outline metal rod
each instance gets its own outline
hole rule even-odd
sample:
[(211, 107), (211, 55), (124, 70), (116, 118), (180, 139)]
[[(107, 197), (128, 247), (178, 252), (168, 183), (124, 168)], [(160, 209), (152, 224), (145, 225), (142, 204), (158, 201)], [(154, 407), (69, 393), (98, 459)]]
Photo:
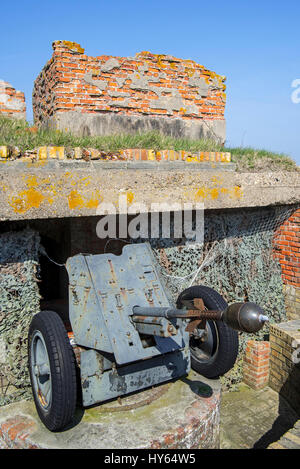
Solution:
[(164, 307), (145, 307), (133, 306), (133, 314), (138, 315), (156, 317), (164, 317), (169, 319), (174, 318), (190, 319), (192, 318), (207, 319), (220, 320), (222, 316), (222, 311), (203, 310), (195, 309), (189, 310)]
[(165, 307), (146, 307), (134, 306), (133, 309), (133, 314), (135, 315), (144, 316), (161, 317), (170, 318), (174, 318), (187, 317), (187, 310), (178, 309)]

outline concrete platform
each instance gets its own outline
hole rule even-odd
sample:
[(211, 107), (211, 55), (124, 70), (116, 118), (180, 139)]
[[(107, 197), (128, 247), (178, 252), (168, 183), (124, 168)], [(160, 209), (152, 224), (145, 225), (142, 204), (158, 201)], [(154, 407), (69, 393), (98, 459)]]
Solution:
[(59, 433), (52, 433), (46, 429), (38, 418), (33, 401), (23, 401), (5, 406), (0, 408), (0, 448), (11, 448), (94, 449), (139, 449), (162, 448), (174, 449), (205, 448), (219, 448), (219, 418), (221, 391), (219, 380), (208, 380), (192, 371), (187, 377), (136, 394), (87, 409), (78, 409), (76, 418), (71, 428)]
[[(29, 164), (13, 161), (2, 164), (0, 175), (0, 220), (15, 220), (91, 216), (97, 215), (97, 207), (103, 202), (113, 203), (118, 214), (122, 212), (119, 206), (119, 196), (124, 194), (129, 206), (133, 203), (143, 204), (148, 211), (159, 211), (151, 205), (164, 202), (166, 204), (203, 203), (205, 209), (217, 209), (297, 204), (300, 199), (300, 172), (282, 173), (237, 173), (229, 170), (231, 163), (210, 165), (209, 169), (203, 163), (179, 163), (157, 164), (149, 162), (128, 163), (94, 162), (72, 161), (68, 162), (48, 161)], [(223, 170), (226, 165), (227, 171)]]

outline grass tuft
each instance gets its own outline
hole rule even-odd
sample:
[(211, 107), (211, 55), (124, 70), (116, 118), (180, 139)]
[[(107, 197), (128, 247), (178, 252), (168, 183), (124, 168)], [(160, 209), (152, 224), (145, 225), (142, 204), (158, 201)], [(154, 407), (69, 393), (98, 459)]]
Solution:
[(22, 151), (31, 150), (37, 147), (51, 145), (58, 146), (92, 148), (109, 152), (130, 148), (143, 148), (157, 150), (171, 149), (176, 150), (183, 150), (192, 152), (205, 151), (220, 151), (231, 152), (232, 157), (232, 161), (236, 163), (238, 171), (298, 171), (299, 169), (294, 161), (287, 155), (279, 153), (256, 149), (249, 147), (244, 147), (228, 148), (216, 143), (214, 140), (206, 139), (192, 140), (181, 138), (175, 138), (167, 136), (154, 132), (132, 135), (122, 134), (107, 136), (87, 136), (83, 137), (75, 136), (70, 132), (51, 129), (42, 129), (31, 125), (25, 121), (7, 118), (0, 116), (0, 145), (9, 145), (16, 146)]

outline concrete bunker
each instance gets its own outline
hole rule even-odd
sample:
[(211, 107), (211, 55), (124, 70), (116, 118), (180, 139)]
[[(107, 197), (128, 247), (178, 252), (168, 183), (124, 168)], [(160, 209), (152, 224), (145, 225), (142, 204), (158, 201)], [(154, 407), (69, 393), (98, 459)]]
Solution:
[[(148, 239), (145, 233), (135, 237), (117, 234), (107, 239), (97, 237), (97, 225), (101, 217), (95, 214), (98, 205), (104, 200), (112, 202), (122, 193), (130, 204), (137, 199), (147, 205), (165, 200), (170, 204), (176, 199), (179, 203), (200, 201), (205, 204), (203, 240), (192, 242), (186, 235), (166, 236), (160, 228), (166, 212), (157, 213), (154, 223), (149, 212), (143, 214), (148, 221), (148, 232), (156, 231), (159, 235), (148, 238), (162, 277), (174, 301), (182, 290), (193, 285), (202, 284), (215, 288), (229, 302), (251, 301), (261, 305), (270, 318), (274, 351), (284, 335), (273, 323), (299, 318), (299, 187), (297, 174), (235, 174), (228, 152), (189, 152), (169, 150), (127, 149), (110, 154), (93, 149), (46, 146), (22, 152), (15, 147), (1, 146), (0, 151), (1, 162), (6, 163), (1, 174), (0, 273), (0, 407), (11, 402), (32, 398), (27, 365), (27, 337), (29, 324), (40, 310), (55, 310), (68, 328), (69, 316), (68, 276), (65, 267), (66, 259), (79, 253), (101, 254), (105, 252), (119, 255), (126, 244), (138, 244)], [(143, 52), (133, 58), (117, 57), (87, 57), (80, 45), (67, 41), (54, 41), (54, 53), (35, 82), (33, 99), (35, 119), (39, 126), (70, 130), (79, 135), (104, 135), (123, 132), (136, 133), (152, 130), (176, 137), (199, 138), (208, 137), (223, 145), (225, 138), (225, 78), (192, 61)], [(193, 447), (213, 448), (218, 446), (220, 390), (220, 383), (205, 383), (191, 375), (175, 384), (170, 393), (167, 387), (155, 397), (141, 393), (141, 404), (129, 396), (125, 406), (130, 411), (151, 403), (151, 416), (166, 406), (163, 396), (166, 391), (168, 419), (157, 437), (152, 434), (136, 442), (137, 446), (154, 448)], [(23, 118), (25, 110), (23, 94), (14, 90), (8, 83), (2, 82), (2, 107), (0, 112)], [(244, 333), (240, 336), (239, 357), (233, 369), (221, 378), (223, 387), (231, 389), (242, 379), (241, 367), (248, 336)], [(281, 356), (273, 361), (272, 385), (278, 390), (286, 376), (286, 371), (279, 377)], [(36, 432), (28, 447), (44, 447), (38, 436), (39, 428), (28, 409), (27, 424)], [(131, 436), (117, 423), (114, 429), (116, 442), (120, 439), (125, 447), (132, 445)], [(269, 339), (268, 328), (260, 331), (255, 337), (263, 350), (265, 340)], [(182, 410), (177, 409), (177, 391), (186, 397)], [(110, 407), (103, 404), (103, 413), (118, 412), (116, 403)], [(120, 225), (123, 215), (116, 209), (116, 227)], [(183, 214), (180, 210), (171, 216), (170, 226), (174, 227), (176, 216)], [(179, 414), (182, 419), (174, 431), (173, 421)], [(294, 382), (286, 391), (290, 396), (295, 390)], [(72, 435), (72, 444), (79, 444), (75, 431)], [(135, 412), (134, 419), (143, 418), (146, 414)], [(88, 418), (104, 431), (90, 413)], [(4, 434), (9, 446), (16, 444)], [(131, 215), (126, 222), (128, 227), (135, 217)], [(193, 211), (194, 228), (198, 218)], [(143, 348), (153, 346), (154, 341)]]
[[(54, 167), (48, 162), (23, 173), (24, 163), (8, 162), (3, 170), (3, 189), (1, 232), (4, 240), (9, 240), (18, 235), (20, 252), (29, 244), (20, 241), (26, 232), (34, 233), (35, 244), (30, 260), (35, 266), (30, 275), (34, 301), (27, 303), (27, 309), (19, 308), (16, 322), (10, 321), (12, 308), (7, 306), (0, 325), (2, 344), (2, 362), (9, 366), (2, 375), (1, 405), (31, 397), (27, 371), (26, 328), (33, 314), (38, 311), (41, 305), (54, 300), (62, 305), (67, 301), (67, 277), (64, 268), (52, 262), (45, 256), (39, 255), (39, 244), (43, 246), (48, 256), (58, 264), (63, 264), (68, 257), (80, 252), (101, 253), (105, 251), (119, 254), (125, 242), (117, 240), (108, 242), (98, 238), (96, 228), (99, 218), (94, 205), (88, 203), (96, 190), (101, 194), (107, 194), (108, 200), (116, 200), (120, 192), (127, 194), (129, 200), (140, 200), (147, 205), (152, 201), (160, 201), (162, 197), (171, 204), (175, 196), (182, 203), (188, 200), (193, 203), (197, 200), (205, 202), (204, 223), (205, 245), (194, 246), (184, 238), (165, 238), (160, 234), (158, 238), (150, 239), (151, 247), (161, 267), (161, 273), (173, 297), (193, 282), (211, 286), (224, 295), (228, 301), (239, 301), (252, 300), (262, 305), (275, 323), (285, 320), (285, 280), (282, 276), (282, 257), (274, 257), (274, 248), (279, 246), (285, 234), (277, 235), (287, 223), (294, 223), (297, 218), (297, 188), (291, 176), (259, 175), (260, 188), (258, 194), (254, 190), (257, 176), (236, 174), (229, 171), (222, 175), (201, 171), (198, 163), (185, 169), (168, 163), (170, 169), (160, 169), (149, 161), (146, 166), (125, 171), (114, 162), (114, 169), (105, 165), (91, 168), (87, 162), (71, 162), (74, 178), (66, 177), (66, 167)], [(224, 387), (231, 387), (241, 380), (241, 359), (237, 363), (233, 374), (222, 378)], [(7, 336), (2, 331), (7, 325), (16, 332), (14, 345), (5, 341)], [(247, 338), (240, 341), (242, 354)], [(6, 265), (3, 261), (0, 271), (2, 278)], [(214, 402), (214, 410), (218, 412), (218, 398)], [(17, 353), (22, 363), (13, 361)], [(211, 433), (207, 440), (216, 442)], [(129, 242), (138, 242), (142, 240), (124, 239)], [(22, 332), (16, 327), (19, 322), (23, 328)], [(117, 212), (118, 224), (122, 215)], [(13, 352), (10, 357), (7, 351), (11, 348)], [(29, 198), (33, 193), (39, 197)], [(263, 331), (260, 340), (268, 331)], [(21, 289), (25, 285), (21, 278)], [(282, 187), (279, 192), (276, 185)], [(71, 197), (76, 192), (77, 198)]]

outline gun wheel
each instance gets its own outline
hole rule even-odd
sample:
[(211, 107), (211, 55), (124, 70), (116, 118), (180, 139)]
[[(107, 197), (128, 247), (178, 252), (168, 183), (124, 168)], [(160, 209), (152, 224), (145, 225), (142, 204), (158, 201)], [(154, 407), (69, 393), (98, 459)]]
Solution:
[(37, 411), (41, 420), (48, 429), (52, 431), (58, 431), (63, 429), (71, 422), (74, 417), (76, 406), (76, 374), (75, 363), (72, 349), (63, 323), (60, 317), (54, 311), (42, 311), (34, 316), (29, 329), (28, 344), (28, 356), (30, 377), (33, 395)]
[[(208, 378), (216, 378), (223, 375), (227, 372), (234, 366), (238, 352), (238, 333), (221, 321), (206, 320), (206, 329), (196, 328), (190, 339), (191, 366), (195, 371)], [(177, 303), (177, 308), (184, 308), (181, 300), (192, 300), (195, 298), (202, 298), (205, 308), (212, 310), (223, 310), (227, 308), (227, 303), (221, 295), (211, 288), (199, 285), (188, 288), (181, 293), (178, 298)]]

